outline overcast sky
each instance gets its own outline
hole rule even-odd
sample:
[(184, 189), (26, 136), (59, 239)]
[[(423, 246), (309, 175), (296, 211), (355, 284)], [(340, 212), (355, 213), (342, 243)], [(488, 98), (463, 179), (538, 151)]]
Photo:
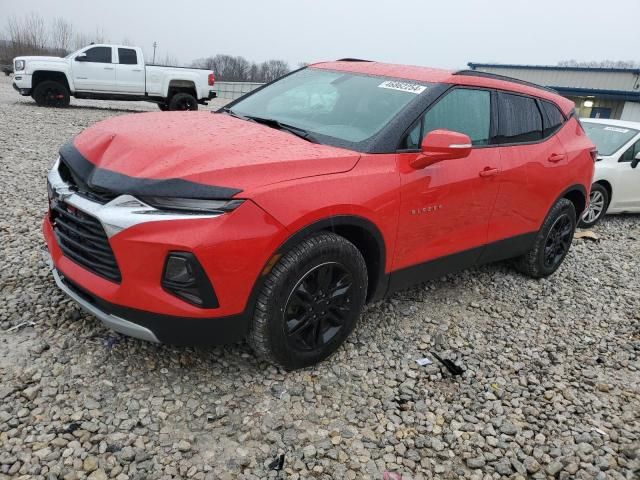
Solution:
[(529, 64), (555, 64), (561, 60), (640, 60), (640, 0), (542, 0), (530, 1), (508, 0), (252, 0), (109, 0), (100, 2), (83, 0), (0, 0), (0, 27), (4, 29), (5, 17), (36, 11), (46, 18), (62, 16), (71, 21), (76, 29), (90, 34), (101, 27), (112, 42), (120, 42), (126, 38), (150, 52), (153, 40), (159, 43), (158, 56), (172, 55), (184, 64), (196, 58), (223, 53), (243, 56), (255, 62), (278, 57), (294, 66), (301, 62), (351, 57), (446, 68), (461, 68), (469, 61)]

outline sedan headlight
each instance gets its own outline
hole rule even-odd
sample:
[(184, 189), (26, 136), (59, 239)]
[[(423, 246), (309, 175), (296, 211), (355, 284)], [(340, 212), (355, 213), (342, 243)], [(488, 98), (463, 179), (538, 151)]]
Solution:
[(235, 199), (231, 200), (220, 200), (194, 199), (171, 197), (140, 197), (141, 200), (151, 206), (160, 210), (171, 211), (177, 211), (181, 213), (205, 214), (218, 213), (216, 214), (226, 213), (234, 210), (243, 203), (244, 200)]
[(25, 67), (25, 60), (16, 60), (14, 64), (14, 71), (22, 71)]

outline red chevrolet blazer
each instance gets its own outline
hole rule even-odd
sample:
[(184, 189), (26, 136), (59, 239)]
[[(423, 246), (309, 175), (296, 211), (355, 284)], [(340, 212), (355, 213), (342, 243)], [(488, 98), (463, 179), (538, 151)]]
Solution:
[(595, 151), (576, 118), (572, 102), (547, 89), (513, 79), (472, 71), (452, 71), (349, 60), (313, 64), (253, 91), (216, 112), (157, 112), (114, 117), (88, 128), (60, 150), (60, 156), (48, 177), (49, 209), (43, 227), (58, 286), (111, 329), (146, 340), (185, 345), (226, 343), (246, 338), (257, 354), (290, 370), (318, 362), (336, 350), (354, 328), (364, 303), (376, 300), (396, 290), (467, 267), (512, 258), (518, 269), (532, 277), (549, 276), (560, 266), (570, 247), (577, 220), (585, 209), (594, 170)]

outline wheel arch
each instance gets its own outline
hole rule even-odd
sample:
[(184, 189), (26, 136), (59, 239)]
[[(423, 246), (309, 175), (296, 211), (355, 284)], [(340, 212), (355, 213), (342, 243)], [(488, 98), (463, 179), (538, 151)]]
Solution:
[(363, 217), (351, 215), (338, 215), (316, 221), (302, 228), (294, 233), (281, 244), (274, 256), (283, 253), (304, 239), (316, 233), (323, 232), (331, 232), (343, 237), (355, 245), (362, 254), (366, 264), (369, 283), (367, 295), (367, 301), (374, 301), (383, 297), (387, 290), (388, 277), (385, 273), (386, 248), (382, 234), (374, 223)]
[(64, 72), (47, 70), (36, 70), (32, 75), (32, 90), (34, 90), (37, 86), (40, 83), (47, 80), (56, 81), (64, 85), (69, 91), (71, 94), (71, 88), (67, 76)]
[(197, 91), (196, 86), (194, 81), (190, 80), (178, 80), (174, 79), (169, 81), (167, 92), (167, 101), (169, 101), (174, 94), (179, 93), (187, 93), (193, 95), (197, 100)]
[[(554, 204), (561, 198), (565, 198), (569, 200), (573, 203), (576, 213), (576, 220), (580, 219), (586, 208), (587, 204), (587, 197), (586, 188), (582, 185), (576, 184), (566, 189), (558, 198)], [(553, 205), (550, 207), (553, 208)]]
[(609, 202), (611, 202), (613, 192), (611, 183), (607, 180), (605, 179), (602, 179), (595, 181), (592, 183), (602, 185), (606, 190), (609, 198)]

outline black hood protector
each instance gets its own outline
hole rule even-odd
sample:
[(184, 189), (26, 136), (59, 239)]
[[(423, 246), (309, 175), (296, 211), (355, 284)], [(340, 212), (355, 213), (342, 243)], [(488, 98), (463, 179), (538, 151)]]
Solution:
[(109, 170), (100, 168), (96, 166), (84, 157), (72, 143), (66, 143), (59, 151), (61, 159), (70, 172), (79, 188), (85, 187), (94, 192), (118, 195), (125, 194), (141, 196), (175, 197), (214, 200), (223, 200), (230, 199), (243, 190), (233, 188), (208, 185), (177, 178), (165, 179), (149, 179), (133, 177)]

